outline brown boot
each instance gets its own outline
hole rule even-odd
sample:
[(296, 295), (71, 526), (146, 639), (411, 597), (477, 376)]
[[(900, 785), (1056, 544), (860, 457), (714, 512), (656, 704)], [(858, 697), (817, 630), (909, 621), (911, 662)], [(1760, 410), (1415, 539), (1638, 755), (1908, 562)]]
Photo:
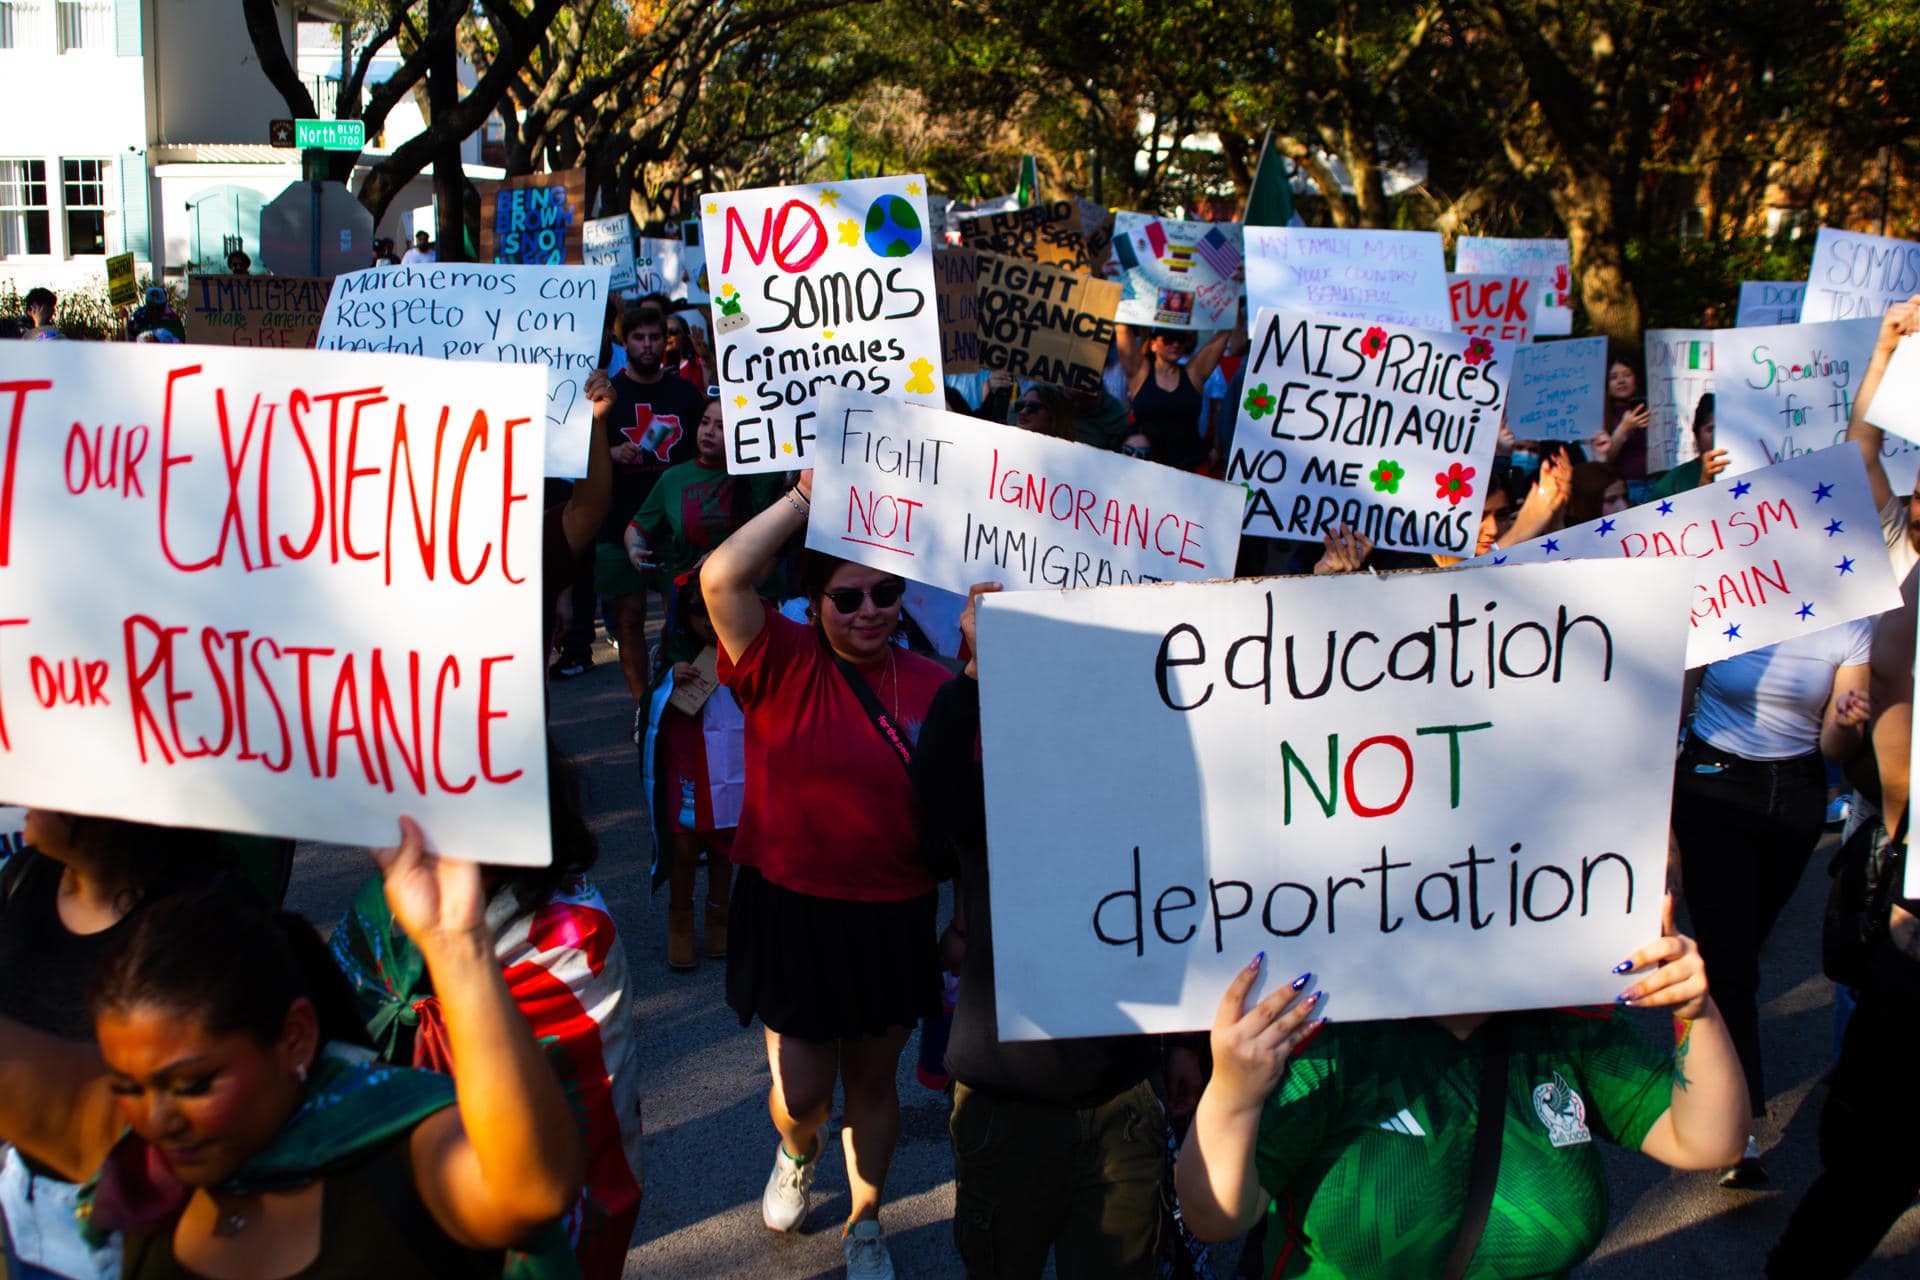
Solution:
[(706, 903), (705, 925), (707, 954), (712, 959), (725, 959), (728, 947), (728, 907), (710, 901)]
[(683, 971), (695, 969), (697, 962), (695, 952), (693, 907), (669, 907), (668, 965), (671, 969)]

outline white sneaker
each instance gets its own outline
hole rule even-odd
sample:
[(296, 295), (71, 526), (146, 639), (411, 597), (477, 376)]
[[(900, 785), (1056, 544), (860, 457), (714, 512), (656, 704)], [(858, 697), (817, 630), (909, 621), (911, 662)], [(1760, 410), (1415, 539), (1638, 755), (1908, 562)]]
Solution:
[(797, 1160), (785, 1153), (783, 1144), (777, 1145), (774, 1165), (765, 1189), (762, 1202), (763, 1222), (771, 1230), (783, 1232), (795, 1231), (802, 1224), (808, 1213), (810, 1188), (819, 1146), (816, 1138), (815, 1156), (804, 1161)]
[(864, 1220), (848, 1225), (843, 1234), (843, 1249), (848, 1280), (895, 1280), (895, 1271), (879, 1225), (876, 1221)]

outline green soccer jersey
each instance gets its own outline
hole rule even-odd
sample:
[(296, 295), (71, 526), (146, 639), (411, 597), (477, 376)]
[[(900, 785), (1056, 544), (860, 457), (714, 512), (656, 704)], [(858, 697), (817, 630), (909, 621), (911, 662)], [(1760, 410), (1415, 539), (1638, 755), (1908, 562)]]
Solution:
[[(1261, 1185), (1272, 1194), (1264, 1275), (1319, 1280), (1384, 1280), (1437, 1275), (1443, 1270), (1465, 1206), (1474, 1147), (1482, 1030), (1462, 1041), (1433, 1021), (1331, 1024), (1290, 1067), (1263, 1112), (1255, 1161)], [(1467, 1276), (1481, 1280), (1562, 1276), (1597, 1245), (1607, 1221), (1607, 1188), (1597, 1137), (1635, 1150), (1671, 1101), (1672, 1059), (1616, 1012), (1562, 1010), (1513, 1015), (1502, 1159), (1490, 1217)]]

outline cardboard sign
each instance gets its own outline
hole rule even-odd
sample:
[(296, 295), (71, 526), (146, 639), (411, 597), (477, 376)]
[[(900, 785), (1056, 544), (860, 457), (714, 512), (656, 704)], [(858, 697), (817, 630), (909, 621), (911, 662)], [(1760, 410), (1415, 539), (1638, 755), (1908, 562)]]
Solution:
[(1516, 440), (1585, 441), (1603, 426), (1607, 340), (1601, 337), (1524, 344), (1515, 348), (1506, 414), (1507, 428)]
[(130, 306), (139, 302), (139, 292), (136, 281), (134, 255), (131, 251), (109, 257), (105, 260), (109, 301), (112, 306)]
[(1250, 488), (1242, 531), (1251, 535), (1313, 541), (1338, 524), (1349, 524), (1383, 549), (1460, 555), (1472, 553), (1507, 391), (1511, 346), (1484, 338), (1330, 319), (1294, 312), (1260, 312), (1251, 330), (1252, 345), (1226, 479)]
[(1569, 242), (1565, 239), (1541, 238), (1498, 238), (1463, 236), (1457, 241), (1455, 271), (1465, 274), (1504, 274), (1528, 276), (1537, 282), (1534, 298), (1534, 334), (1541, 336), (1566, 336), (1572, 332), (1572, 291)]
[(1083, 274), (1095, 274), (1105, 254), (1097, 254), (1089, 243), (1080, 208), (1075, 201), (1062, 200), (1009, 211), (958, 217), (955, 222), (963, 247), (1054, 266), (1062, 270)]
[(1798, 323), (1807, 288), (1806, 282), (1747, 281), (1740, 285), (1736, 315), (1735, 327), (1756, 327)]
[(719, 685), (717, 674), (717, 647), (708, 644), (689, 665), (694, 673), (688, 678), (675, 677), (668, 701), (670, 706), (688, 716), (697, 715)]
[(710, 281), (715, 287), (716, 357), (729, 444), (726, 465), (734, 475), (787, 470), (812, 466), (821, 391), (839, 386), (939, 408), (945, 404), (939, 327), (923, 176), (900, 176), (709, 195), (701, 202)]
[(1198, 579), (1231, 575), (1238, 547), (1241, 489), (1110, 451), (941, 411), (925, 409), (839, 388), (823, 387), (807, 546), (963, 595), (972, 583), (996, 579), (1011, 588), (1092, 586), (1114, 583)]
[(1612, 967), (1660, 933), (1675, 727), (1681, 694), (1686, 567), (1647, 561), (1393, 575), (1342, 575), (984, 597), (977, 622), (999, 1034), (1006, 1040), (1206, 1029), (1228, 983), (1260, 951), (1268, 956), (1254, 999), (1309, 970), (1343, 1022), (1611, 1002), (1626, 983)]
[(166, 824), (368, 845), (394, 844), (400, 814), (415, 815), (438, 851), (467, 859), (534, 865), (549, 862), (541, 610), (541, 379), (534, 370), (313, 352), (65, 343), (0, 355), (0, 753), (0, 795), (12, 803)]
[(1920, 442), (1920, 344), (1912, 335), (1902, 339), (1894, 349), (1873, 399), (1865, 413), (1868, 422), (1909, 442)]
[(609, 287), (616, 291), (636, 288), (637, 279), (631, 217), (625, 213), (615, 217), (587, 220), (583, 225), (582, 241), (583, 263), (590, 266), (603, 266), (609, 268)]
[(980, 257), (972, 250), (936, 248), (933, 258), (943, 369), (947, 375), (974, 373), (981, 369), (977, 279)]
[(1116, 332), (1114, 314), (1122, 289), (1116, 283), (990, 253), (979, 253), (976, 280), (980, 363), (984, 368), (1079, 391), (1098, 392), (1102, 385), (1102, 371)]
[(315, 346), (333, 282), (332, 278), (314, 278), (247, 275), (194, 275), (188, 277), (185, 322), (189, 342), (234, 346), (304, 349)]
[(585, 169), (576, 168), (554, 173), (525, 175), (498, 182), (476, 182), (481, 198), (479, 259), (484, 262), (530, 265), (582, 264), (583, 260), (583, 234), (586, 218)]
[(1880, 319), (1888, 307), (1920, 292), (1920, 244), (1911, 241), (1822, 227), (1817, 235), (1804, 298), (1798, 319), (1802, 324), (1862, 318)]
[(1116, 213), (1111, 246), (1121, 272), (1122, 295), (1116, 315), (1117, 321), (1137, 326), (1211, 331), (1235, 327), (1241, 298), (1245, 295), (1242, 227), (1237, 223), (1178, 221), (1140, 213)]
[(1533, 317), (1531, 303), (1539, 294), (1538, 282), (1531, 277), (1497, 274), (1473, 275), (1449, 274), (1447, 280), (1454, 330), (1460, 333), (1516, 343), (1529, 343), (1533, 336)]
[(585, 381), (597, 365), (609, 286), (607, 266), (549, 267), (475, 264), (422, 264), (368, 269), (337, 276), (316, 345), (322, 350), (400, 352), (451, 360), (540, 366), (548, 388), (543, 433), (546, 474), (561, 477), (584, 476), (592, 427), (592, 408), (584, 394)]
[(1648, 330), (1644, 344), (1649, 422), (1647, 428), (1647, 466), (1651, 472), (1663, 472), (1698, 456), (1692, 425), (1701, 397), (1714, 390), (1714, 331), (1703, 329)]
[(1303, 312), (1336, 318), (1447, 332), (1453, 327), (1441, 236), (1431, 232), (1259, 226), (1245, 228), (1246, 284), (1249, 309)]
[(1522, 564), (1571, 559), (1676, 557), (1693, 566), (1687, 666), (1716, 661), (1899, 606), (1899, 597), (1858, 448), (1844, 444), (1599, 519), (1477, 558), (1472, 564)]

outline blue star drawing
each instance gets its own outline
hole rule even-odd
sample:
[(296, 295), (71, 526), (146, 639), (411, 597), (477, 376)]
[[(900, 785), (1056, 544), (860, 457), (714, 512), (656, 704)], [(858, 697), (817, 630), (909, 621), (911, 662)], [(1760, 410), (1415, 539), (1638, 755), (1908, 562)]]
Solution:
[(1730, 624), (1728, 628), (1722, 634), (1731, 641), (1739, 638), (1739, 633), (1740, 629), (1738, 624)]
[(1833, 487), (1831, 484), (1823, 483), (1811, 491), (1816, 504), (1831, 496)]
[(1832, 519), (1825, 528), (1825, 532), (1830, 537), (1843, 532), (1843, 527), (1842, 522), (1837, 519)]
[(1606, 518), (1601, 520), (1596, 530), (1597, 535), (1603, 537), (1614, 530), (1615, 522), (1612, 518)]
[(1749, 492), (1752, 487), (1750, 483), (1743, 480), (1735, 483), (1732, 487), (1731, 494), (1734, 499), (1738, 499), (1743, 497)]
[(1492, 563), (1498, 565), (1506, 563), (1508, 558), (1504, 555), (1494, 557)]
[(1542, 544), (1542, 550), (1544, 554), (1552, 554), (1558, 552), (1559, 546), (1557, 539), (1549, 538)]
[(1810, 602), (1804, 602), (1797, 611), (1798, 616), (1803, 620), (1809, 619), (1814, 616), (1814, 609)]
[(1672, 513), (1673, 507), (1671, 500), (1663, 500), (1657, 506), (1658, 514), (1664, 516)]
[(1834, 566), (1842, 576), (1852, 572), (1854, 565), (1854, 560), (1849, 557), (1843, 557), (1843, 560), (1838, 564)]

